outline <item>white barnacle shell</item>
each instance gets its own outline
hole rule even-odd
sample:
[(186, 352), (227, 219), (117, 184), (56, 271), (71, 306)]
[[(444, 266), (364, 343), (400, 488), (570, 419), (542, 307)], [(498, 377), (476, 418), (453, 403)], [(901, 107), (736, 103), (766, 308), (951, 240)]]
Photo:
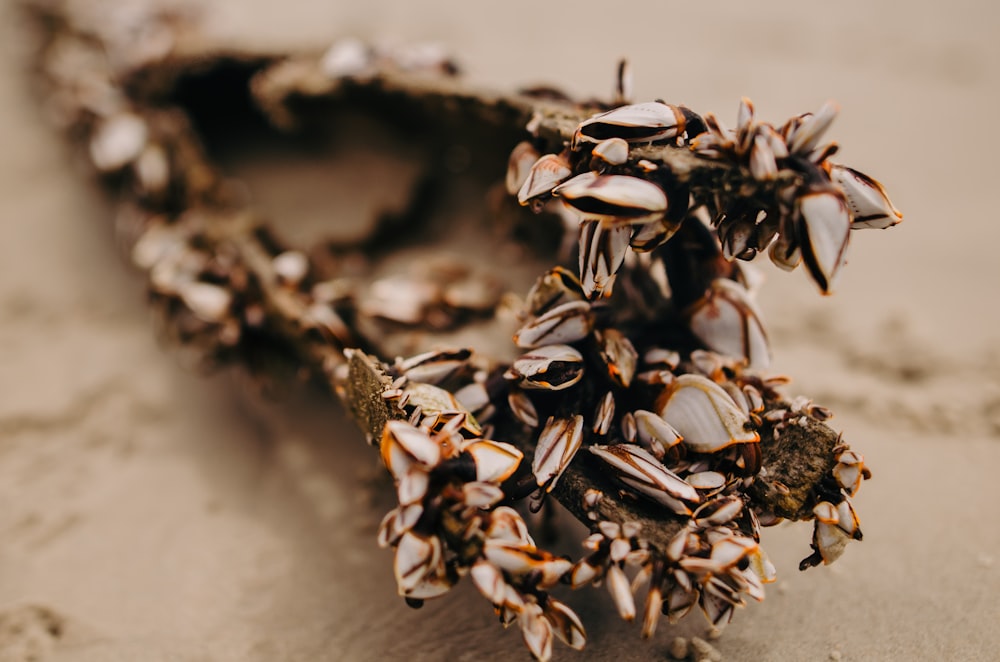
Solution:
[(508, 162), (508, 167), (505, 180), (506, 189), (510, 195), (517, 195), (529, 176), (533, 165), (538, 161), (540, 155), (530, 141), (522, 141), (512, 150)]
[(392, 276), (377, 280), (371, 285), (368, 295), (362, 298), (360, 308), (363, 315), (373, 317), (379, 317), (404, 324), (420, 324), (424, 319), (427, 308), (439, 300), (442, 293), (439, 285), (430, 281), (402, 276)]
[(759, 544), (751, 538), (740, 535), (733, 535), (714, 542), (711, 548), (710, 557), (721, 569), (728, 569), (740, 562), (743, 558), (756, 553)]
[(606, 579), (608, 590), (612, 597), (622, 619), (627, 621), (631, 621), (635, 618), (636, 608), (628, 579), (623, 569), (617, 565), (611, 565), (608, 569), (606, 575)]
[(893, 206), (881, 184), (870, 176), (848, 167), (831, 163), (829, 171), (831, 180), (843, 191), (852, 215), (851, 229), (884, 229), (902, 222), (903, 215)]
[(833, 469), (833, 473), (838, 482), (850, 496), (854, 496), (857, 492), (864, 474), (864, 460), (861, 454), (853, 450), (848, 449), (840, 453), (837, 457), (837, 463)]
[(697, 541), (697, 538), (690, 528), (683, 528), (670, 539), (665, 550), (666, 559), (674, 563), (678, 562), (682, 558), (687, 554), (688, 547), (692, 540)]
[(601, 399), (596, 407), (593, 419), (592, 430), (595, 435), (603, 435), (607, 434), (614, 419), (616, 404), (614, 393), (609, 390)]
[(621, 529), (621, 525), (615, 522), (605, 520), (598, 523), (597, 527), (600, 534), (605, 538), (610, 540), (620, 537), (622, 532)]
[(589, 335), (593, 327), (593, 318), (589, 303), (584, 301), (570, 301), (546, 311), (526, 324), (514, 334), (514, 341), (517, 346), (523, 348), (531, 348), (543, 345), (564, 344), (580, 340)]
[(508, 393), (508, 405), (511, 411), (520, 422), (529, 427), (534, 428), (538, 426), (539, 422), (537, 411), (529, 396), (522, 390), (515, 388), (511, 388)]
[(560, 266), (556, 266), (537, 279), (526, 296), (525, 307), (528, 312), (533, 315), (539, 315), (550, 309), (571, 301), (581, 301), (585, 298), (579, 279), (569, 270)]
[(665, 218), (659, 218), (634, 227), (630, 242), (630, 246), (637, 252), (649, 252), (660, 246), (670, 239), (680, 228), (680, 224)]
[(734, 495), (719, 497), (707, 502), (701, 506), (693, 513), (692, 518), (699, 527), (719, 526), (727, 524), (739, 516), (743, 509), (744, 505), (741, 498)]
[(272, 268), (276, 276), (283, 282), (293, 286), (298, 285), (306, 276), (309, 270), (309, 261), (307, 256), (303, 252), (295, 250), (290, 250), (281, 253), (272, 259)]
[(407, 506), (422, 502), (429, 485), (429, 475), (425, 469), (416, 465), (412, 465), (403, 474), (399, 476), (397, 484), (397, 497), (401, 506)]
[[(730, 568), (729, 577), (736, 581), (740, 588), (740, 590), (758, 602), (763, 601), (765, 597), (764, 582), (750, 566), (744, 569)], [(755, 555), (750, 555), (750, 560)]]
[(499, 619), (502, 626), (506, 628), (517, 619), (517, 616), (522, 612), (525, 605), (524, 597), (513, 587), (508, 585), (506, 589), (506, 595), (503, 605), (499, 609)]
[(487, 508), (497, 503), (503, 499), (505, 495), (502, 489), (493, 483), (479, 482), (475, 481), (462, 484), (463, 500), (464, 505), (474, 508)]
[(591, 562), (589, 557), (581, 560), (573, 567), (570, 577), (570, 584), (572, 588), (577, 589), (597, 579), (601, 573), (602, 567)]
[(750, 158), (749, 162), (751, 174), (756, 180), (763, 181), (774, 179), (778, 172), (778, 168), (775, 154), (772, 148), (772, 142), (768, 138), (766, 134), (762, 132), (758, 132), (755, 137), (750, 152)]
[(637, 434), (636, 423), (635, 418), (632, 412), (626, 412), (621, 418), (619, 428), (623, 439), (628, 443), (635, 443)]
[(756, 575), (762, 583), (772, 583), (776, 581), (777, 577), (777, 573), (776, 569), (762, 548), (758, 546), (757, 552), (749, 557), (750, 563), (748, 569)]
[(677, 351), (654, 346), (645, 352), (642, 359), (646, 365), (654, 367), (662, 367), (669, 371), (676, 369), (680, 362), (680, 355)]
[(483, 548), (483, 554), (486, 559), (501, 569), (513, 575), (522, 575), (535, 574), (538, 578), (538, 586), (543, 587), (554, 585), (564, 574), (570, 571), (573, 565), (569, 560), (554, 556), (531, 545), (516, 543), (492, 538), (485, 541)]
[(840, 525), (840, 517), (837, 507), (829, 502), (823, 501), (814, 506), (813, 513), (815, 517), (813, 543), (825, 564), (830, 564), (840, 557), (851, 537)]
[(568, 345), (549, 345), (532, 350), (515, 360), (511, 367), (505, 374), (505, 378), (519, 380), (522, 388), (550, 390), (561, 390), (570, 387), (579, 382), (583, 374), (583, 358), (579, 351)]
[(586, 491), (583, 498), (583, 505), (586, 510), (594, 510), (604, 497), (604, 493), (599, 490), (591, 488)]
[(436, 466), (440, 462), (441, 456), (441, 446), (424, 431), (406, 422), (398, 420), (391, 420), (385, 424), (380, 445), (381, 456), (385, 465), (395, 477), (400, 478), (415, 464), (428, 468)]
[(614, 328), (610, 327), (595, 333), (600, 355), (608, 371), (608, 376), (616, 383), (624, 388), (628, 388), (635, 374), (638, 361), (638, 353), (634, 346), (624, 333)]
[(597, 295), (609, 293), (613, 278), (624, 262), (632, 234), (632, 227), (625, 225), (605, 226), (602, 221), (594, 219), (586, 219), (581, 222), (579, 241), (579, 270), (581, 283), (585, 297), (592, 298)]
[[(690, 587), (685, 587), (678, 581), (673, 586), (667, 594), (667, 615), (669, 623), (675, 623), (688, 614), (697, 602), (698, 596), (698, 592)], [(687, 574), (683, 572), (677, 572), (674, 576), (687, 578)]]
[(442, 294), (443, 301), (452, 308), (468, 310), (478, 312), (492, 312), (500, 301), (503, 294), (503, 289), (500, 281), (486, 274), (476, 274), (453, 281), (447, 283)]
[(187, 244), (187, 238), (184, 228), (179, 224), (168, 224), (163, 217), (158, 216), (150, 219), (132, 249), (130, 257), (133, 263), (138, 267), (145, 270), (150, 270), (162, 260), (182, 254)]
[(463, 408), (471, 412), (479, 412), (484, 410), (491, 405), (490, 395), (484, 383), (474, 382), (469, 383), (455, 391), (454, 395), (456, 399)]
[(755, 134), (755, 109), (751, 100), (746, 97), (742, 97), (738, 108), (737, 117), (736, 140), (738, 144), (737, 146), (740, 152), (746, 152), (750, 147), (750, 142)]
[(727, 482), (726, 476), (718, 472), (712, 471), (703, 471), (691, 474), (685, 477), (685, 481), (697, 489), (709, 491), (721, 489)]
[(658, 414), (647, 410), (635, 410), (633, 414), (639, 443), (656, 457), (661, 460), (667, 450), (680, 443), (682, 439), (680, 434)]
[(454, 586), (454, 581), (443, 568), (439, 565), (437, 571), (425, 577), (405, 594), (405, 597), (417, 600), (424, 600), (436, 598), (448, 592)]
[(441, 559), (442, 549), (440, 539), (435, 536), (422, 536), (407, 530), (401, 537), (397, 546), (394, 564), (394, 572), (400, 595), (409, 595), (425, 578), (434, 573)]
[(423, 504), (415, 504), (407, 506), (400, 506), (390, 511), (383, 519), (378, 529), (377, 540), (379, 547), (384, 548), (397, 543), (403, 534), (413, 528), (416, 524), (423, 512)]
[(846, 260), (846, 253), (851, 225), (851, 218), (843, 193), (838, 189), (830, 187), (817, 190), (810, 190), (798, 196), (796, 200), (797, 216), (798, 220), (797, 229), (803, 259), (811, 274), (823, 294), (828, 294), (836, 277)]
[(856, 539), (861, 539), (860, 528), (860, 521), (849, 498), (844, 498), (837, 506), (837, 513), (838, 517), (837, 526), (846, 534)]
[(543, 616), (542, 608), (536, 603), (525, 603), (520, 611), (520, 624), (523, 640), (535, 659), (545, 662), (551, 659), (552, 639), (552, 631), (550, 621)]
[(446, 415), (449, 419), (459, 414), (465, 414), (466, 418), (462, 423), (470, 428), (470, 432), (477, 434), (481, 431), (478, 424), (468, 411), (462, 406), (451, 392), (432, 384), (413, 381), (409, 381), (404, 388), (404, 393), (408, 398), (408, 402), (411, 406), (419, 407), (424, 417), (439, 415)]
[(500, 570), (495, 565), (484, 559), (479, 559), (469, 571), (473, 582), (482, 594), (494, 605), (500, 606), (504, 603), (507, 590), (507, 585)]
[(713, 351), (743, 360), (753, 369), (765, 370), (770, 362), (770, 349), (761, 314), (747, 292), (740, 284), (728, 279), (714, 279), (703, 297), (690, 306), (686, 313), (692, 332)]
[(631, 543), (627, 540), (621, 537), (612, 539), (609, 548), (609, 557), (613, 563), (622, 563), (631, 550)]
[[(788, 232), (782, 231), (770, 246), (768, 254), (773, 264), (785, 271), (791, 271), (798, 267), (802, 259), (801, 251), (793, 236)], [(764, 227), (764, 224), (756, 226), (760, 228)]]
[(96, 168), (103, 172), (112, 172), (120, 169), (138, 158), (146, 145), (148, 137), (148, 128), (146, 122), (140, 116), (127, 112), (121, 112), (101, 121), (94, 132), (90, 144), (90, 156)]
[(527, 177), (517, 193), (519, 205), (526, 206), (533, 199), (552, 192), (555, 187), (572, 175), (572, 170), (568, 161), (564, 156), (555, 154), (546, 154), (535, 161), (531, 168)]
[(556, 636), (565, 644), (576, 650), (581, 650), (586, 642), (586, 632), (578, 616), (566, 605), (549, 596), (544, 609), (544, 616), (549, 621)]
[(218, 285), (198, 281), (182, 282), (177, 288), (178, 294), (186, 306), (202, 321), (212, 323), (218, 323), (224, 321), (228, 314), (233, 300), (231, 292), (225, 288)]
[(142, 191), (148, 195), (157, 196), (164, 194), (170, 184), (170, 162), (168, 154), (162, 146), (152, 143), (146, 145), (139, 156), (135, 160), (133, 164), (136, 179)]
[(483, 556), (491, 563), (497, 567), (513, 575), (526, 575), (537, 569), (542, 562), (542, 557), (533, 547), (517, 542), (513, 542), (496, 538), (489, 538), (483, 544)]
[(469, 453), (473, 457), (476, 468), (476, 481), (500, 484), (512, 475), (519, 465), (523, 455), (520, 450), (508, 443), (483, 439), (479, 439), (470, 442), (463, 446), (462, 450)]
[(613, 137), (602, 141), (595, 146), (591, 153), (593, 157), (606, 164), (611, 166), (624, 164), (628, 159), (629, 146), (627, 141), (621, 138)]
[(331, 78), (339, 78), (359, 75), (370, 69), (374, 58), (372, 50), (363, 42), (357, 38), (347, 37), (339, 40), (332, 44), (321, 59), (320, 67), (323, 73)]
[[(646, 597), (646, 601), (644, 607), (644, 615), (641, 636), (645, 639), (649, 639), (655, 632), (657, 624), (663, 609), (664, 603), (661, 586), (655, 585), (650, 587)], [(673, 656), (678, 659), (684, 659), (686, 655), (682, 656)]]
[[(426, 352), (403, 359), (397, 359), (397, 369), (413, 382), (436, 384), (442, 382), (467, 365), (468, 360), (472, 353), (470, 349), (464, 349), (452, 350), (438, 350)], [(437, 409), (443, 409), (448, 407), (442, 406)], [(450, 402), (450, 397), (445, 399)]]
[(732, 215), (725, 218), (720, 222), (717, 231), (721, 243), (723, 255), (726, 259), (731, 261), (735, 259), (745, 260), (753, 258), (756, 254), (756, 249), (751, 241), (756, 237), (758, 230), (753, 216)]
[(598, 142), (613, 138), (620, 138), (630, 142), (647, 142), (672, 139), (683, 133), (685, 125), (685, 116), (679, 108), (657, 101), (622, 106), (596, 115), (578, 125), (574, 137), (574, 143), (585, 142)]
[(680, 376), (667, 386), (657, 403), (659, 414), (683, 436), (683, 442), (690, 450), (701, 453), (714, 453), (734, 444), (759, 442), (759, 435), (751, 428), (749, 419), (720, 385), (703, 376), (690, 374)]
[(539, 486), (543, 486), (548, 493), (552, 490), (582, 444), (584, 418), (578, 414), (570, 418), (560, 418), (550, 417), (539, 436), (532, 464), (532, 470)]
[(554, 188), (552, 192), (585, 218), (601, 220), (612, 224), (629, 223), (644, 223), (662, 216), (668, 205), (666, 194), (658, 185), (640, 178), (624, 175), (601, 175), (591, 171), (577, 176)]
[(587, 448), (613, 468), (616, 478), (641, 494), (669, 508), (679, 514), (690, 515), (692, 510), (683, 502), (700, 503), (702, 498), (694, 488), (664, 466), (652, 455), (640, 447), (632, 444), (618, 444), (606, 446), (596, 445)]
[(487, 539), (501, 540), (520, 545), (534, 545), (529, 534), (526, 523), (517, 511), (507, 506), (500, 506), (489, 513), (490, 521), (486, 531)]
[[(719, 585), (719, 581), (713, 576), (706, 581), (699, 602), (704, 615), (711, 625), (721, 631), (731, 620), (735, 607), (743, 602), (737, 598), (734, 602), (731, 589), (727, 591)], [(714, 592), (707, 589), (711, 588), (718, 589)]]
[(839, 113), (839, 107), (834, 101), (828, 101), (814, 114), (805, 114), (792, 124), (792, 129), (789, 135), (786, 135), (786, 141), (790, 152), (794, 154), (807, 155), (815, 148), (824, 133)]
[(782, 135), (770, 125), (760, 125), (757, 130), (757, 135), (762, 136), (766, 141), (771, 152), (776, 159), (783, 159), (789, 157), (789, 149)]

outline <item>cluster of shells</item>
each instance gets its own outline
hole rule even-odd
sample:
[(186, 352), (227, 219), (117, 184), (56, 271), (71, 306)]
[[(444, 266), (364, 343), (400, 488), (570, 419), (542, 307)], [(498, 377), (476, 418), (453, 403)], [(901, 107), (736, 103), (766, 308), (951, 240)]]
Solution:
[[(776, 127), (757, 120), (751, 103), (743, 100), (734, 132), (712, 117), (657, 101), (603, 109), (577, 125), (571, 139), (554, 147), (534, 119), (510, 157), (505, 186), (521, 205), (561, 217), (578, 248), (578, 268), (553, 267), (524, 296), (521, 324), (512, 340), (522, 355), (503, 366), (466, 348), (436, 351), (395, 360), (380, 396), (394, 416), (372, 440), (395, 481), (398, 503), (379, 526), (378, 544), (395, 549), (394, 570), (399, 592), (412, 605), (443, 595), (467, 574), (506, 626), (516, 622), (532, 655), (549, 660), (554, 637), (575, 649), (586, 644), (585, 627), (571, 609), (549, 593), (558, 585), (604, 584), (623, 619), (637, 619), (642, 590), (642, 635), (651, 637), (662, 614), (672, 623), (697, 607), (720, 630), (747, 598), (760, 601), (776, 573), (760, 545), (760, 528), (781, 518), (754, 505), (748, 491), (757, 483), (781, 491), (760, 453), (761, 432), (828, 418), (829, 412), (804, 399), (785, 400), (777, 390), (787, 378), (766, 375), (771, 349), (754, 293), (760, 281), (745, 262), (765, 251), (777, 266), (790, 270), (802, 262), (823, 293), (829, 292), (844, 262), (850, 230), (893, 226), (902, 219), (874, 178), (828, 160), (837, 148), (820, 140), (837, 112), (832, 104)], [(428, 309), (444, 327), (454, 318), (489, 313), (501, 295), (492, 280), (469, 284), (466, 274), (453, 274), (421, 289), (404, 280), (381, 283), (358, 303), (341, 283), (312, 282), (309, 257), (271, 242), (259, 256), (231, 237), (254, 233), (177, 113), (133, 103), (122, 90), (118, 73), (164, 57), (171, 47), (170, 22), (145, 20), (144, 39), (130, 25), (106, 27), (121, 38), (57, 38), (43, 56), (43, 70), (54, 88), (49, 113), (86, 142), (93, 167), (132, 199), (121, 227), (135, 264), (149, 274), (151, 297), (174, 339), (203, 357), (225, 357), (280, 317), (296, 333), (320, 337), (320, 356), (344, 368), (340, 349), (360, 346), (358, 324), (371, 317), (428, 326)], [(833, 562), (861, 532), (851, 499), (868, 473), (861, 454), (843, 445), (835, 449), (836, 463), (813, 497), (813, 550), (801, 567)], [(588, 489), (578, 505), (592, 527), (576, 563), (537, 546), (517, 505), (547, 506), (568, 471), (583, 463), (601, 470), (615, 490)], [(330, 78), (374, 75), (387, 57), (352, 41), (336, 45), (317, 65)], [(640, 503), (681, 526), (663, 545), (636, 521), (609, 521), (600, 515), (604, 500)], [(453, 66), (435, 50), (390, 57), (398, 68), (452, 72)], [(677, 172), (658, 156), (667, 147), (720, 167)], [(513, 431), (531, 437), (532, 456), (498, 438)]]
[[(776, 436), (783, 427), (829, 418), (831, 412), (803, 398), (765, 409), (765, 403), (785, 402), (778, 390), (788, 379), (764, 374), (771, 356), (764, 324), (753, 295), (759, 279), (742, 263), (765, 251), (783, 269), (804, 263), (824, 294), (842, 266), (851, 229), (889, 227), (902, 220), (875, 179), (828, 161), (836, 146), (818, 142), (835, 114), (834, 105), (791, 119), (779, 129), (755, 120), (752, 104), (741, 102), (737, 131), (726, 131), (716, 118), (658, 102), (618, 106), (583, 121), (560, 153), (540, 154), (538, 135), (517, 145), (510, 158), (506, 186), (521, 205), (562, 216), (578, 242), (578, 272), (557, 266), (541, 276), (525, 298), (521, 326), (512, 339), (523, 355), (501, 368), (480, 362), (469, 350), (433, 352), (395, 361), (392, 384), (382, 393), (404, 420), (388, 423), (381, 441), (383, 457), (396, 480), (401, 505), (384, 520), (379, 541), (395, 547), (399, 592), (410, 601), (436, 596), (467, 572), (507, 625), (517, 617), (526, 644), (537, 659), (549, 659), (553, 634), (574, 649), (585, 643), (584, 628), (570, 609), (547, 593), (560, 580), (574, 588), (603, 582), (623, 619), (637, 618), (636, 594), (645, 587), (642, 634), (651, 637), (662, 614), (673, 623), (698, 606), (713, 627), (721, 630), (747, 598), (760, 601), (776, 572), (760, 545), (760, 528), (781, 519), (750, 506), (749, 487), (769, 477), (760, 453), (760, 430), (767, 424)], [(521, 516), (504, 504), (532, 491), (536, 509), (575, 462), (598, 464), (618, 488), (617, 495), (589, 489), (582, 505), (593, 521), (585, 556), (573, 564), (536, 547)], [(849, 540), (862, 538), (851, 499), (868, 473), (861, 454), (843, 445), (836, 448), (836, 465), (815, 497), (813, 551), (801, 568), (837, 560)], [(642, 500), (684, 523), (667, 545), (651, 545), (638, 522), (602, 522), (595, 506), (607, 498)], [(728, 182), (680, 182), (674, 172), (643, 157), (649, 148), (664, 145), (689, 150), (701, 158), (734, 163), (743, 176)], [(536, 439), (526, 488), (519, 450), (494, 439), (493, 420), (513, 419)]]

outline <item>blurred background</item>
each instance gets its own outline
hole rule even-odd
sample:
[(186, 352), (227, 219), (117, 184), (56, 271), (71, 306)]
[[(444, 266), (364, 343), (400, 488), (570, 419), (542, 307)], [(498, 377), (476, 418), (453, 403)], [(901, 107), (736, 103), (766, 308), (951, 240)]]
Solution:
[[(780, 572), (765, 601), (742, 610), (715, 645), (727, 660), (991, 660), (1000, 648), (1000, 529), (993, 509), (1000, 500), (1000, 316), (991, 291), (1000, 284), (995, 196), (1000, 59), (997, 9), (985, 2), (811, 3), (764, 0), (711, 10), (675, 2), (340, 2), (217, 0), (196, 4), (203, 30), (222, 45), (253, 49), (321, 50), (338, 37), (440, 43), (453, 53), (472, 83), (501, 90), (549, 82), (580, 96), (610, 96), (619, 57), (632, 62), (637, 101), (658, 98), (714, 113), (733, 126), (740, 96), (752, 98), (760, 118), (776, 123), (835, 99), (842, 111), (827, 135), (842, 145), (836, 159), (881, 180), (906, 218), (896, 229), (856, 232), (834, 296), (821, 298), (802, 270), (787, 275), (763, 263), (768, 280), (760, 296), (775, 351), (774, 370), (794, 376), (792, 388), (835, 410), (833, 424), (867, 460), (875, 475), (855, 500), (866, 537), (834, 565), (799, 574), (796, 562), (808, 553), (809, 525), (783, 525), (765, 532), (764, 544)], [(278, 406), (235, 397), (232, 379), (192, 375), (155, 339), (139, 281), (117, 256), (112, 229), (113, 201), (97, 190), (61, 135), (45, 123), (29, 72), (33, 36), (14, 1), (0, 7), (0, 594), (0, 660), (446, 660), (528, 659), (516, 631), (504, 632), (471, 585), (413, 612), (395, 595), (390, 552), (375, 547), (375, 528), (389, 504), (377, 460), (337, 407), (304, 394)], [(556, 659), (663, 658), (673, 635), (704, 636), (707, 629), (699, 614), (645, 642), (613, 614), (607, 596), (581, 591), (567, 597), (587, 624), (590, 642), (582, 654), (556, 645)], [(104, 1), (101, 10), (115, 13), (134, 3)]]

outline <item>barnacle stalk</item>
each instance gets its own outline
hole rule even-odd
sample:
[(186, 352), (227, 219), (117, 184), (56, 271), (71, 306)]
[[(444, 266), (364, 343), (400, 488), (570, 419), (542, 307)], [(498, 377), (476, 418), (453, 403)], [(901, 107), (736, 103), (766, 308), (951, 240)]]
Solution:
[[(444, 594), (467, 575), (506, 625), (516, 621), (531, 653), (541, 661), (551, 657), (553, 636), (574, 649), (585, 645), (585, 626), (551, 589), (602, 582), (623, 619), (642, 619), (642, 636), (652, 636), (662, 613), (672, 623), (698, 606), (713, 626), (722, 628), (746, 599), (761, 600), (775, 573), (760, 544), (760, 527), (786, 519), (814, 521), (812, 549), (801, 568), (832, 562), (862, 533), (851, 499), (869, 473), (862, 456), (825, 425), (830, 411), (781, 392), (788, 378), (766, 374), (771, 353), (763, 315), (754, 302), (757, 280), (748, 261), (763, 252), (782, 270), (804, 266), (823, 294), (832, 291), (854, 229), (891, 227), (902, 218), (875, 179), (830, 160), (837, 145), (821, 141), (838, 110), (832, 103), (776, 126), (757, 119), (752, 103), (742, 100), (732, 132), (715, 117), (658, 101), (626, 104), (625, 65), (614, 103), (572, 101), (548, 89), (505, 95), (471, 88), (457, 78), (452, 60), (423, 50), (386, 52), (346, 39), (323, 54), (217, 53), (198, 41), (195, 28), (174, 15), (150, 13), (147, 28), (162, 36), (157, 50), (135, 40), (127, 25), (86, 21), (56, 2), (34, 6), (46, 29), (38, 68), (48, 88), (47, 108), (84, 147), (97, 174), (123, 197), (118, 231), (132, 261), (148, 278), (150, 301), (166, 333), (205, 366), (239, 362), (261, 378), (280, 372), (309, 376), (339, 396), (394, 479), (398, 504), (381, 522), (377, 543), (392, 548), (398, 593), (413, 605)], [(210, 158), (178, 93), (190, 76), (215, 69), (232, 74), (273, 126), (286, 131), (338, 105), (373, 110), (408, 122), (437, 119), (437, 130), (476, 125), (511, 139), (491, 153), (509, 199), (494, 206), (506, 215), (541, 213), (558, 218), (563, 251), (529, 291), (517, 293), (519, 326), (505, 347), (437, 349), (394, 359), (383, 334), (388, 324), (429, 333), (493, 315), (503, 297), (495, 283), (475, 282), (466, 271), (446, 270), (425, 281), (398, 279), (373, 289), (367, 301), (330, 273), (308, 248), (290, 246), (250, 208)], [(591, 529), (581, 557), (571, 562), (537, 546), (517, 507), (542, 507), (553, 499)]]

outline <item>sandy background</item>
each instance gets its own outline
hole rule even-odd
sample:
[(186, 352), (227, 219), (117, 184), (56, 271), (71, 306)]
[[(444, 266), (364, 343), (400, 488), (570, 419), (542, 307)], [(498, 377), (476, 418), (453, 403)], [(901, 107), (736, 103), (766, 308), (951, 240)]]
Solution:
[[(1000, 371), (996, 197), (1000, 52), (998, 11), (987, 2), (884, 3), (733, 2), (715, 16), (688, 3), (409, 3), (375, 0), (359, 3), (205, 2), (207, 23), (220, 40), (290, 48), (322, 45), (342, 34), (442, 42), (458, 54), (473, 80), (498, 88), (556, 80), (576, 94), (607, 94), (618, 56), (633, 60), (637, 99), (659, 97), (717, 113), (732, 124), (740, 95), (752, 97), (762, 117), (778, 122), (834, 97), (843, 109), (830, 134), (844, 146), (837, 159), (880, 178), (907, 219), (893, 231), (857, 233), (836, 296), (821, 299), (803, 274), (770, 270), (761, 305), (772, 329), (777, 370), (794, 375), (797, 390), (836, 410), (835, 424), (876, 473), (856, 499), (866, 538), (834, 566), (798, 573), (795, 565), (808, 551), (809, 526), (781, 526), (765, 532), (765, 544), (781, 575), (765, 602), (739, 613), (717, 645), (727, 660), (1000, 660)], [(375, 547), (375, 528), (389, 501), (374, 458), (337, 407), (302, 394), (281, 405), (249, 404), (234, 378), (194, 376), (156, 342), (140, 285), (114, 252), (109, 202), (90, 186), (67, 146), (41, 119), (25, 77), (25, 35), (9, 1), (0, 15), (0, 660), (104, 661), (109, 660), (446, 660), (529, 659), (515, 631), (503, 632), (471, 585), (413, 612), (395, 595), (390, 552)], [(606, 596), (580, 591), (567, 597), (586, 622), (591, 641), (582, 655), (557, 646), (557, 660), (662, 659), (673, 634), (704, 635), (700, 615), (643, 643), (636, 627), (614, 619)]]

